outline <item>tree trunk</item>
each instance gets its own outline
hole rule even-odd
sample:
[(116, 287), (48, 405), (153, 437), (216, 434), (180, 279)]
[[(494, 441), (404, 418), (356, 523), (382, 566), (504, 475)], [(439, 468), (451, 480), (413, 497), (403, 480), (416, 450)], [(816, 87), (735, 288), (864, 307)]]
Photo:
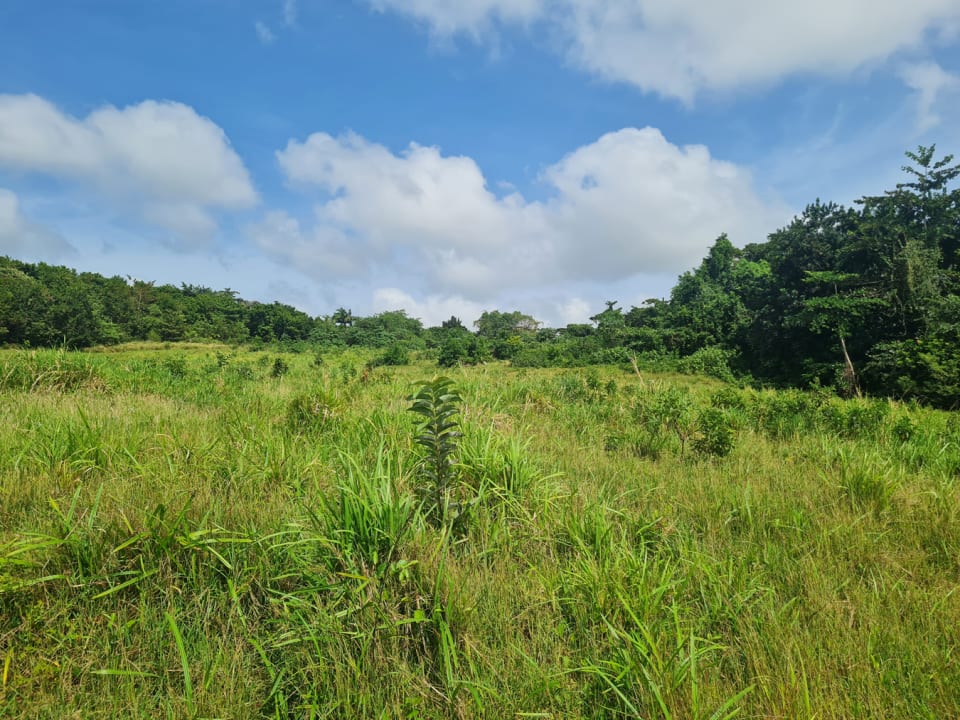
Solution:
[(841, 333), (839, 337), (845, 362), (845, 367), (843, 375), (843, 379), (846, 387), (847, 394), (858, 397), (862, 396), (854, 366), (847, 350), (845, 339)]

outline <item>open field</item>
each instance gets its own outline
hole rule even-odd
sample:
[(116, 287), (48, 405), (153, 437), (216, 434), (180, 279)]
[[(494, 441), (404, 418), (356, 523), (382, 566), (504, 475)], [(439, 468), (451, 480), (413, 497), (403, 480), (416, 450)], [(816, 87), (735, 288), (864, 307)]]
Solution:
[(624, 369), (520, 370), (496, 363), (447, 372), (462, 397), (445, 403), (463, 432), (430, 457), (409, 397), (437, 371), (431, 364), (365, 369), (366, 357), (235, 351), (225, 346), (139, 347), (104, 353), (0, 351), (0, 716), (32, 718), (262, 717), (267, 718), (609, 718), (950, 718), (960, 714), (960, 417), (882, 400), (838, 400), (824, 394), (743, 390), (709, 379), (639, 374)]

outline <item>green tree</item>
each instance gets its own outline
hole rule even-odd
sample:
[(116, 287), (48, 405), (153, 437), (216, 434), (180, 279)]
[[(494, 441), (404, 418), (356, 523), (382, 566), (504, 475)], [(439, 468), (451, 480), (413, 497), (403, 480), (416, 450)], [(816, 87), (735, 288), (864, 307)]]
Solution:
[(531, 316), (524, 314), (519, 311), (503, 312), (495, 311), (484, 311), (481, 316), (474, 323), (479, 335), (491, 340), (526, 332), (535, 332), (541, 324)]
[(340, 327), (347, 327), (353, 325), (354, 317), (351, 310), (341, 307), (340, 307), (333, 314), (332, 319), (335, 324)]

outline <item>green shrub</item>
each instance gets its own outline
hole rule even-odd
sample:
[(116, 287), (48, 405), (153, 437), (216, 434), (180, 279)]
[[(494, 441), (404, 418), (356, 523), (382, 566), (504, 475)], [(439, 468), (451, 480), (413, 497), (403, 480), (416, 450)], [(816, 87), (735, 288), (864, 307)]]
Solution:
[(816, 426), (818, 417), (818, 404), (812, 395), (797, 390), (783, 390), (775, 393), (760, 395), (755, 398), (748, 409), (754, 417), (757, 429), (773, 439), (784, 439), (812, 429)]
[(633, 425), (629, 435), (635, 451), (642, 457), (657, 458), (668, 445), (671, 436), (678, 441), (680, 454), (684, 453), (687, 443), (696, 431), (695, 419), (693, 415), (693, 404), (688, 392), (674, 387), (667, 388), (652, 388), (644, 390), (637, 396), (630, 408), (629, 413)]
[(187, 362), (184, 356), (175, 356), (166, 358), (162, 361), (162, 365), (169, 375), (176, 378), (184, 378), (187, 374)]
[(696, 422), (697, 432), (693, 441), (693, 448), (698, 454), (716, 457), (726, 457), (733, 450), (735, 437), (733, 427), (729, 416), (722, 410), (715, 408), (707, 408), (700, 411)]
[(406, 347), (400, 343), (392, 343), (385, 351), (372, 361), (371, 366), (403, 366), (409, 364), (409, 353)]
[(253, 367), (249, 364), (245, 363), (231, 366), (231, 370), (235, 379), (242, 381), (247, 381), (255, 379), (256, 375)]
[(917, 430), (916, 423), (908, 416), (899, 416), (893, 423), (890, 428), (890, 435), (896, 441), (902, 443), (909, 441), (915, 435)]
[(277, 357), (274, 361), (271, 368), (271, 377), (276, 378), (281, 378), (289, 372), (289, 366), (283, 358)]
[(852, 400), (848, 406), (846, 416), (848, 437), (871, 438), (876, 437), (879, 433), (889, 412), (890, 405), (885, 401), (873, 400)]
[(732, 387), (722, 387), (711, 396), (711, 406), (715, 408), (741, 411), (746, 409), (746, 402), (741, 392)]
[(717, 347), (706, 347), (698, 350), (691, 355), (680, 360), (679, 365), (681, 372), (689, 374), (707, 375), (728, 382), (734, 382), (735, 378), (730, 367), (730, 360), (734, 357), (734, 352)]

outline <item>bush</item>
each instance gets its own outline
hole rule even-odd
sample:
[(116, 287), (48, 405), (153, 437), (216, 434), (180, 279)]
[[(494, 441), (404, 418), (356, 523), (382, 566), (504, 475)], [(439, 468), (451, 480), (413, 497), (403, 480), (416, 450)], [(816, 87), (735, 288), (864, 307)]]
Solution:
[(231, 370), (235, 379), (245, 381), (251, 380), (255, 379), (256, 375), (252, 366), (245, 363), (231, 366)]
[(466, 363), (481, 363), (491, 359), (490, 347), (485, 339), (465, 333), (451, 333), (444, 340), (440, 348), (438, 359), (438, 364), (442, 367), (452, 367)]
[(551, 357), (549, 346), (526, 346), (515, 353), (511, 360), (511, 366), (519, 368), (536, 368), (549, 367), (557, 364), (554, 357)]
[(281, 378), (289, 372), (289, 366), (283, 358), (277, 357), (274, 361), (271, 370), (271, 376), (274, 378)]
[(910, 440), (916, 434), (917, 430), (916, 424), (909, 416), (900, 416), (892, 425), (890, 431), (891, 435), (896, 442), (904, 443)]
[(679, 366), (682, 373), (689, 374), (694, 374), (710, 376), (728, 382), (734, 382), (735, 378), (730, 367), (730, 361), (736, 353), (717, 347), (706, 347), (698, 350), (688, 357), (681, 359)]
[(785, 390), (766, 395), (758, 396), (750, 407), (756, 421), (757, 428), (773, 439), (783, 439), (811, 429), (816, 425), (818, 401), (812, 396), (797, 390)]
[(634, 423), (633, 442), (635, 452), (644, 457), (656, 458), (667, 445), (669, 436), (674, 435), (679, 442), (679, 453), (683, 454), (687, 442), (694, 434), (696, 427), (692, 417), (693, 406), (689, 394), (679, 389), (671, 387), (664, 389), (649, 389), (640, 394), (629, 410)]
[(746, 406), (743, 396), (739, 391), (731, 387), (723, 387), (714, 393), (711, 397), (711, 406), (715, 408), (731, 410), (744, 410)]
[(693, 448), (698, 454), (719, 457), (726, 457), (734, 448), (734, 433), (732, 424), (728, 414), (717, 408), (706, 408), (701, 411), (697, 419), (697, 433), (693, 441)]
[(470, 356), (466, 338), (452, 335), (443, 340), (438, 357), (438, 364), (442, 367), (453, 367), (469, 360)]
[(173, 377), (182, 378), (187, 375), (187, 363), (185, 358), (181, 356), (177, 356), (167, 358), (162, 361), (162, 365), (167, 372)]
[(371, 362), (371, 366), (401, 366), (409, 364), (409, 353), (406, 347), (399, 343), (394, 343), (388, 347), (385, 351)]

